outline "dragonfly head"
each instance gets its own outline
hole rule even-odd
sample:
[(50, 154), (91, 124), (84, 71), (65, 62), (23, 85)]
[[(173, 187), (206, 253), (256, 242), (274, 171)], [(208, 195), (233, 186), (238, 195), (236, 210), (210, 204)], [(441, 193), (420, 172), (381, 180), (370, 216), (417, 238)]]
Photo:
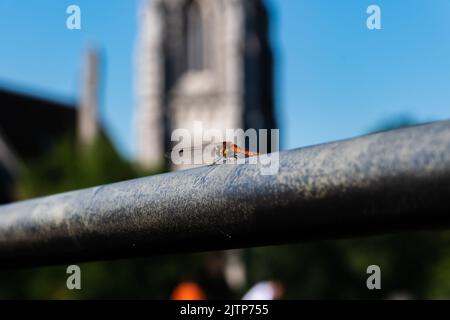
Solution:
[(228, 141), (224, 141), (223, 144), (223, 155), (224, 157), (231, 156), (234, 154), (235, 146), (236, 145), (232, 142)]

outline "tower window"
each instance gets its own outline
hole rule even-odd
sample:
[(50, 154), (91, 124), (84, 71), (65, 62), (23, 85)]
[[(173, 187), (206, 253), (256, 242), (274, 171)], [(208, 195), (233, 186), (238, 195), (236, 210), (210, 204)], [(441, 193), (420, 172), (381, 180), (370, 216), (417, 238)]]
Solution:
[(187, 3), (185, 14), (185, 18), (186, 26), (185, 30), (186, 50), (187, 57), (186, 58), (187, 66), (187, 70), (202, 70), (204, 67), (204, 34), (202, 17), (199, 5), (196, 0), (192, 0)]

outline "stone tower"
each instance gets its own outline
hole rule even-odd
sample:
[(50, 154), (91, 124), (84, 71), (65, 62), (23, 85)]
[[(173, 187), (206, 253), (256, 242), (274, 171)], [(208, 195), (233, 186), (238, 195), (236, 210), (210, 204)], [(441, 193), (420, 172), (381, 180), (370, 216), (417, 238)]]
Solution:
[(89, 145), (94, 141), (98, 134), (99, 130), (98, 117), (99, 83), (99, 54), (97, 50), (93, 48), (89, 48), (86, 53), (85, 57), (83, 78), (82, 85), (82, 91), (78, 113), (78, 131), (77, 129), (78, 138), (82, 145)]
[(178, 128), (192, 130), (194, 121), (201, 121), (203, 128), (220, 130), (231, 129), (263, 128), (270, 129), (275, 128), (273, 101), (272, 51), (269, 44), (268, 27), (268, 17), (263, 0), (151, 0), (142, 2), (139, 14), (140, 27), (136, 49), (136, 104), (135, 125), (137, 137), (137, 159), (142, 165), (149, 167), (161, 164), (170, 145), (171, 130)]

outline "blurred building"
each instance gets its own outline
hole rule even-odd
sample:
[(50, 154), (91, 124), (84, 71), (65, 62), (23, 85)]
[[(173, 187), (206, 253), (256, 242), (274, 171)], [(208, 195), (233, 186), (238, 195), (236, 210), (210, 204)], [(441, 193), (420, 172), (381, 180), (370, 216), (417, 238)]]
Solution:
[(140, 10), (140, 28), (136, 49), (136, 103), (137, 156), (140, 163), (148, 167), (161, 164), (164, 159), (164, 154), (169, 150), (172, 130), (178, 128), (185, 128), (192, 132), (194, 121), (201, 121), (204, 130), (213, 129), (224, 131), (225, 129), (274, 128), (272, 57), (268, 34), (268, 15), (262, 0), (145, 0)]
[(19, 172), (20, 166), (24, 159), (28, 159), (29, 161), (49, 151), (59, 138), (64, 134), (71, 135), (75, 134), (76, 112), (75, 105), (67, 104), (37, 97), (34, 97), (26, 94), (0, 89), (0, 203), (12, 201), (11, 186)]
[(63, 137), (73, 138), (74, 143), (77, 141), (84, 145), (92, 143), (100, 131), (97, 118), (98, 100), (98, 53), (91, 49), (86, 53), (85, 68), (82, 84), (82, 91), (79, 109), (76, 103), (64, 103), (45, 98), (3, 89), (0, 89), (0, 203), (5, 203), (13, 200), (12, 187), (22, 165), (32, 161), (49, 152), (56, 143)]

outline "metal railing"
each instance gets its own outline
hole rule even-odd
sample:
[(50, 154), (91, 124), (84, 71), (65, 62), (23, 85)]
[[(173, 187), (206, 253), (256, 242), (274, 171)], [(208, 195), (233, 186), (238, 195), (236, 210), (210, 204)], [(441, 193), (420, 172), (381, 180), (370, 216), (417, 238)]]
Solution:
[(431, 228), (446, 228), (450, 226), (450, 120), (379, 133), (346, 140), (283, 152), (279, 153), (279, 172), (274, 175), (260, 175), (260, 165), (251, 164), (207, 166), (86, 189), (0, 206), (0, 266), (34, 265), (144, 256), (160, 253), (224, 249), (277, 244), (308, 240), (329, 239)]

